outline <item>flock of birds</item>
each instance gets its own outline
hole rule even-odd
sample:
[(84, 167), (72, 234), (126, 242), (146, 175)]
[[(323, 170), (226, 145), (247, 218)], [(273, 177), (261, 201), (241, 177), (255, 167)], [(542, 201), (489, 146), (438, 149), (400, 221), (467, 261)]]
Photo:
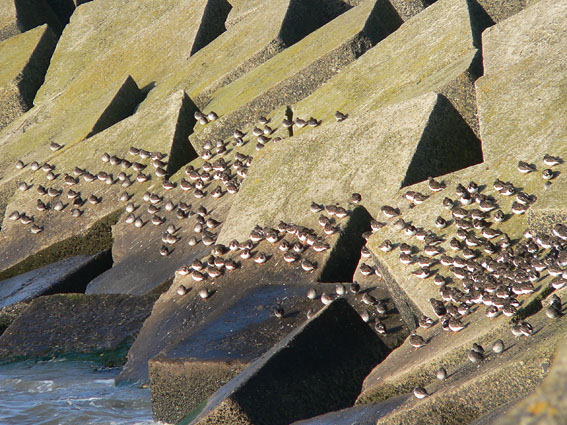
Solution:
[[(378, 232), (388, 225), (400, 234), (400, 241), (383, 240), (376, 248), (386, 253), (399, 249), (399, 262), (405, 267), (414, 268), (410, 273), (414, 279), (430, 279), (439, 289), (439, 297), (429, 298), (433, 318), (424, 315), (418, 319), (419, 328), (429, 329), (439, 322), (443, 330), (457, 333), (466, 328), (465, 317), (484, 307), (486, 317), (493, 318), (501, 314), (508, 317), (514, 317), (522, 303), (521, 298), (535, 292), (537, 284), (550, 275), (549, 291), (567, 287), (567, 225), (556, 223), (549, 234), (537, 234), (528, 229), (519, 240), (513, 241), (507, 233), (499, 228), (499, 224), (525, 213), (538, 198), (520, 190), (512, 183), (497, 179), (493, 182), (494, 196), (484, 194), (480, 185), (472, 181), (467, 185), (457, 184), (453, 197), (444, 197), (442, 205), (450, 217), (438, 216), (432, 223), (436, 230), (418, 227), (403, 218), (399, 208), (383, 205), (381, 212), (387, 222), (372, 221), (372, 232)], [(431, 178), (428, 183), (429, 195), (409, 190), (403, 195), (412, 209), (428, 200), (433, 193), (449, 190), (444, 183)], [(546, 189), (559, 174), (554, 168), (563, 163), (562, 159), (546, 154), (543, 158), (544, 169), (541, 173)], [(552, 293), (545, 308), (546, 317), (555, 319), (563, 316), (561, 298)], [(527, 320), (519, 320), (510, 327), (514, 337), (528, 337), (534, 334), (533, 326)], [(474, 363), (482, 362), (487, 356), (481, 344), (474, 344), (467, 354), (469, 360)], [(409, 337), (409, 344), (417, 351), (429, 342), (415, 330)], [(518, 173), (525, 174), (538, 172), (536, 165), (521, 160), (517, 166)], [(414, 396), (421, 400), (429, 394), (422, 385), (414, 389)], [(513, 198), (509, 214), (505, 213), (500, 205), (503, 198)], [(500, 338), (492, 346), (492, 352), (499, 354), (505, 350), (504, 343)], [(456, 236), (447, 241), (440, 235), (445, 229)], [(439, 380), (447, 378), (447, 371), (442, 367), (436, 374)], [(361, 255), (368, 255), (368, 250), (364, 247)], [(368, 273), (374, 266), (366, 265)], [(412, 240), (418, 241), (416, 245), (411, 244)], [(385, 261), (396, 261), (391, 258)]]
[[(349, 216), (348, 207), (361, 203), (362, 195), (353, 192), (346, 208), (338, 204), (326, 205), (312, 202), (309, 209), (318, 216), (320, 230), (282, 221), (274, 227), (255, 226), (244, 243), (233, 239), (228, 246), (215, 243), (222, 222), (212, 217), (205, 204), (195, 208), (186, 200), (176, 199), (169, 194), (181, 190), (181, 196), (191, 195), (195, 200), (216, 199), (238, 192), (252, 162), (252, 156), (235, 150), (248, 144), (245, 132), (235, 130), (232, 150), (224, 140), (203, 145), (202, 166), (188, 165), (184, 170), (184, 176), (177, 183), (169, 180), (167, 154), (130, 147), (125, 158), (105, 153), (100, 160), (115, 171), (94, 171), (76, 167), (70, 172), (58, 174), (54, 164), (17, 161), (16, 168), (43, 172), (45, 182), (35, 184), (37, 195), (36, 208), (39, 213), (70, 211), (71, 217), (80, 217), (89, 206), (94, 207), (105, 198), (94, 194), (96, 185), (124, 188), (118, 198), (125, 206), (124, 222), (140, 229), (147, 225), (164, 226), (168, 221), (164, 213), (169, 212), (179, 220), (195, 217), (187, 243), (191, 248), (200, 243), (210, 248), (209, 254), (177, 269), (176, 275), (197, 282), (211, 281), (241, 266), (241, 260), (259, 265), (266, 263), (274, 256), (258, 249), (262, 241), (278, 248), (266, 251), (279, 253), (285, 263), (299, 265), (307, 274), (318, 268), (318, 262), (308, 259), (307, 252), (321, 253), (332, 248), (329, 238), (341, 231), (338, 221)], [(437, 217), (433, 225), (438, 229), (454, 226), (456, 235), (447, 243), (452, 255), (443, 248), (444, 239), (433, 230), (418, 227), (404, 220), (398, 208), (385, 205), (380, 210), (386, 221), (372, 220), (369, 231), (362, 235), (366, 240), (388, 225), (423, 244), (422, 250), (405, 242), (395, 243), (386, 238), (377, 248), (384, 252), (399, 249), (399, 261), (404, 265), (417, 267), (411, 274), (418, 279), (431, 279), (439, 288), (439, 298), (430, 298), (431, 309), (444, 330), (459, 332), (465, 328), (464, 318), (480, 306), (486, 306), (486, 316), (492, 318), (498, 315), (513, 316), (521, 304), (520, 298), (535, 291), (535, 285), (546, 273), (553, 277), (550, 284), (553, 289), (567, 286), (567, 226), (556, 223), (551, 234), (536, 235), (527, 229), (520, 241), (514, 243), (506, 233), (498, 229), (498, 224), (509, 219), (496, 198), (482, 193), (477, 183), (471, 181), (465, 186), (457, 184), (454, 198), (446, 197), (441, 201), (451, 218)], [(360, 285), (354, 281), (348, 289), (342, 284), (336, 284), (335, 293), (318, 293), (315, 287), (309, 290), (307, 297), (326, 305), (349, 291), (360, 296), (365, 305), (374, 307), (379, 314), (386, 314), (385, 302), (361, 291)], [(493, 189), (502, 197), (514, 197), (511, 209), (512, 216), (524, 214), (537, 198), (518, 189), (513, 184), (496, 179)], [(279, 137), (271, 138), (274, 132), (269, 119), (261, 116), (250, 133), (256, 138), (256, 151), (261, 149), (271, 140), (277, 143)], [(180, 226), (169, 222), (161, 236), (160, 255), (169, 256), (173, 246), (182, 239)], [(7, 215), (9, 220), (30, 226), (32, 235), (45, 230), (32, 213), (14, 210)], [(153, 176), (147, 170), (151, 164), (155, 178), (161, 179), (161, 193), (146, 191), (137, 205), (131, 187), (151, 182)], [(564, 161), (546, 154), (542, 161), (546, 167), (541, 174), (547, 186), (559, 174), (553, 169)], [(562, 301), (554, 294), (545, 310), (548, 318), (562, 317)], [(411, 208), (427, 201), (431, 195), (408, 190), (404, 195)], [(290, 120), (281, 121), (284, 128), (320, 125), (315, 118)], [(525, 320), (512, 325), (514, 336), (531, 336), (534, 328)], [(468, 354), (469, 360), (477, 364), (487, 356), (482, 347), (476, 343)], [(361, 275), (382, 277), (378, 267), (362, 262), (359, 267)], [(206, 114), (196, 111), (195, 120), (204, 125), (219, 118), (214, 111)], [(444, 183), (430, 177), (428, 187), (432, 193), (449, 190)], [(538, 172), (535, 165), (520, 160), (517, 169), (522, 174)], [(414, 331), (408, 341), (417, 350), (428, 343)], [(424, 315), (419, 320), (420, 328), (431, 328), (437, 321)], [(209, 298), (214, 292), (203, 285), (197, 293), (203, 299)], [(496, 354), (505, 351), (504, 343), (498, 339), (491, 348)], [(426, 389), (418, 385), (413, 392), (418, 399), (428, 396)], [(179, 296), (187, 294), (189, 283), (178, 284), (176, 291)], [(363, 261), (374, 256), (365, 244), (360, 252)], [(384, 324), (377, 318), (374, 329), (381, 334), (387, 333)], [(34, 185), (22, 181), (17, 188), (25, 193)], [(339, 122), (348, 119), (347, 115), (337, 111), (334, 117)], [(285, 313), (280, 305), (273, 311), (276, 317), (284, 317)], [(448, 373), (441, 367), (436, 376), (444, 380)], [(446, 268), (446, 275), (432, 269), (436, 264)], [(361, 314), (364, 321), (370, 322), (370, 314), (366, 311)], [(50, 147), (55, 152), (63, 147), (53, 142)], [(307, 314), (309, 319), (316, 311), (312, 309)], [(227, 156), (235, 149), (233, 159)]]

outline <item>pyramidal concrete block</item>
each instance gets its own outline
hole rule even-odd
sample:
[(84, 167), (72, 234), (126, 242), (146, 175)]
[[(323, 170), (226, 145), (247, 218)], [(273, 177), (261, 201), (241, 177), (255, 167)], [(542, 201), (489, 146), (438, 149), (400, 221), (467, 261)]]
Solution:
[[(310, 286), (273, 284), (257, 286), (249, 290), (241, 289), (236, 301), (231, 303), (228, 309), (220, 306), (198, 326), (188, 327), (188, 331), (177, 337), (148, 362), (154, 420), (170, 423), (177, 423), (190, 413), (217, 390), (233, 378), (256, 359), (306, 320), (305, 313), (313, 302), (304, 297)], [(192, 305), (192, 316), (182, 305), (186, 300), (178, 300), (178, 308), (181, 312), (186, 311), (186, 317), (182, 322), (194, 321), (201, 322), (197, 313), (207, 303), (199, 299), (196, 288), (189, 285), (189, 292), (184, 298), (194, 297)], [(285, 315), (281, 318), (274, 317), (273, 310), (277, 307), (283, 308)], [(181, 279), (177, 279), (169, 291), (175, 293)], [(223, 296), (219, 291), (228, 292), (230, 288), (222, 288), (212, 297)], [(180, 297), (174, 293), (175, 299)]]
[(191, 142), (199, 151), (207, 140), (223, 139), (231, 135), (235, 129), (254, 123), (259, 116), (266, 115), (277, 107), (299, 101), (314, 91), (349, 63), (355, 60), (369, 48), (398, 28), (402, 21), (389, 2), (381, 0), (371, 0), (349, 10), (266, 62), (230, 84), (217, 90), (203, 112), (215, 111), (221, 118), (204, 126), (197, 124), (190, 138)]
[[(0, 269), (4, 271), (15, 268), (21, 273), (24, 269), (60, 259), (67, 256), (109, 249), (111, 241), (110, 226), (115, 224), (129, 200), (119, 201), (124, 191), (130, 198), (136, 194), (141, 194), (153, 185), (161, 186), (161, 182), (156, 179), (141, 183), (136, 181), (137, 173), (131, 167), (125, 168), (101, 160), (104, 153), (151, 167), (148, 159), (135, 158), (128, 153), (131, 146), (150, 151), (158, 151), (166, 153), (171, 164), (177, 162), (184, 163), (192, 158), (186, 139), (193, 111), (190, 101), (183, 92), (178, 92), (160, 102), (154, 102), (152, 108), (141, 111), (89, 138), (70, 146), (65, 146), (52, 154), (49, 163), (55, 167), (53, 180), (47, 180), (47, 174), (40, 170), (33, 172), (27, 161), (18, 179), (29, 187), (24, 191), (18, 190), (9, 201), (0, 236), (4, 246), (13, 248), (3, 250)], [(91, 182), (85, 180), (85, 176), (74, 176), (75, 167), (95, 175), (102, 172), (112, 175), (113, 184), (109, 185), (97, 179)], [(43, 228), (40, 233), (32, 234), (29, 226), (8, 217), (15, 211), (33, 217), (34, 224)], [(70, 190), (76, 191), (83, 202), (77, 207), (81, 213), (77, 218), (71, 215), (73, 199), (69, 198)], [(36, 192), (40, 185), (47, 189), (56, 189), (53, 197)], [(118, 176), (122, 171), (131, 185), (123, 188)], [(41, 211), (37, 209), (38, 199), (46, 205), (48, 209)], [(67, 174), (76, 181), (71, 186), (64, 181)], [(129, 95), (122, 90), (114, 99)], [(58, 211), (54, 208), (59, 201), (64, 208)], [(95, 196), (98, 203), (88, 202), (90, 196)], [(172, 160), (169, 155), (175, 155), (176, 159)]]
[(559, 342), (549, 374), (543, 382), (536, 390), (534, 394), (529, 396), (522, 402), (510, 409), (510, 412), (500, 419), (494, 422), (497, 425), (510, 425), (518, 423), (529, 425), (541, 424), (550, 425), (558, 425), (562, 423), (567, 413), (567, 400), (565, 394), (565, 383), (567, 379), (567, 341), (564, 337), (561, 343)]
[(95, 96), (86, 96), (82, 86), (74, 87), (52, 101), (36, 106), (10, 123), (0, 134), (0, 176), (3, 185), (20, 177), (28, 168), (15, 169), (16, 160), (22, 160), (26, 165), (35, 160), (41, 163), (48, 161), (60, 151), (54, 152), (50, 147), (53, 142), (67, 149), (91, 135), (98, 129), (102, 129), (132, 113), (143, 97), (137, 85), (130, 76), (125, 76), (108, 89), (99, 87), (100, 91), (94, 90)]
[(322, 310), (306, 323), (292, 332), (232, 380), (210, 397), (204, 406), (182, 422), (194, 424), (226, 424), (231, 423), (254, 424), (287, 424), (295, 420), (310, 417), (327, 411), (351, 405), (353, 396), (359, 392), (361, 378), (367, 374), (368, 367), (381, 361), (389, 351), (376, 335), (344, 299), (339, 299)]
[(50, 265), (4, 280), (0, 284), (0, 309), (19, 302), (27, 302), (41, 295), (62, 292), (81, 292), (90, 279), (112, 265), (109, 251), (95, 255), (89, 256), (82, 255), (66, 259)]
[(483, 59), (484, 71), (486, 75), (494, 73), (516, 64), (526, 58), (531, 57), (534, 61), (544, 59), (554, 46), (563, 45), (567, 42), (567, 30), (564, 23), (567, 18), (567, 2), (543, 0), (534, 5), (486, 30), (482, 35), (483, 49)]
[(43, 82), (46, 71), (57, 42), (56, 36), (46, 24), (37, 28), (11, 38), (0, 43), (0, 60), (4, 64), (0, 70), (0, 130), (13, 120), (31, 108), (35, 94)]
[(215, 91), (240, 77), (268, 60), (349, 9), (350, 5), (340, 0), (308, 1), (292, 0), (269, 0), (260, 4), (248, 15), (190, 57), (182, 67), (171, 72), (168, 79), (150, 95), (160, 96), (176, 88), (183, 88), (199, 108), (203, 108), (210, 100)]
[(478, 127), (473, 82), (482, 73), (479, 53), (481, 32), (492, 22), (476, 1), (440, 0), (403, 24), (398, 30), (383, 40), (319, 89), (305, 99), (292, 106), (294, 117), (308, 118), (312, 116), (324, 123), (334, 121), (333, 115), (336, 110), (349, 114), (357, 110), (366, 111), (375, 110), (385, 105), (408, 99), (432, 91), (444, 94), (475, 131)]
[[(416, 98), (361, 115), (353, 115), (343, 122), (316, 128), (300, 136), (284, 139), (261, 150), (257, 155), (231, 209), (218, 241), (227, 244), (233, 239), (242, 240), (255, 225), (272, 225), (280, 220), (318, 227), (316, 215), (310, 212), (309, 207), (312, 201), (328, 205), (350, 197), (355, 192), (367, 194), (363, 204), (372, 216), (377, 216), (382, 200), (394, 193), (401, 187), (477, 163), (482, 161), (479, 141), (454, 108), (444, 97), (433, 93), (428, 93)], [(378, 188), (375, 181), (382, 182)]]
[[(224, 18), (229, 7), (225, 0), (176, 0), (169, 2), (144, 1), (135, 3), (124, 1), (115, 2), (105, 0), (85, 4), (76, 10), (58, 44), (44, 84), (37, 95), (36, 103), (46, 102), (66, 89), (77, 79), (87, 80), (83, 89), (88, 93), (94, 89), (110, 85), (125, 74), (131, 75), (141, 87), (151, 88), (170, 75), (172, 70), (186, 65), (187, 60), (194, 50), (206, 43), (223, 31)], [(118, 9), (121, 13), (108, 13), (109, 8)], [(174, 90), (170, 90), (161, 97), (168, 96)]]
[[(561, 27), (554, 33), (551, 29), (561, 24), (553, 23), (556, 15), (565, 16), (565, 2), (548, 2), (542, 1), (511, 18), (511, 22), (505, 21), (486, 33), (486, 54), (491, 72), (479, 79), (476, 84), (479, 117), (485, 160), (492, 160), (507, 157), (509, 166), (514, 167), (521, 158), (543, 158), (543, 154), (560, 155), (563, 151), (564, 141), (567, 140), (567, 127), (561, 117), (565, 115), (567, 105), (562, 94), (567, 84), (564, 70), (565, 58), (560, 53), (567, 40), (567, 33)], [(516, 39), (517, 32), (519, 40), (519, 48), (509, 47), (509, 38)], [(535, 19), (544, 21), (542, 25), (533, 25)], [(550, 43), (543, 42), (550, 37)], [(547, 32), (548, 23), (551, 33)]]

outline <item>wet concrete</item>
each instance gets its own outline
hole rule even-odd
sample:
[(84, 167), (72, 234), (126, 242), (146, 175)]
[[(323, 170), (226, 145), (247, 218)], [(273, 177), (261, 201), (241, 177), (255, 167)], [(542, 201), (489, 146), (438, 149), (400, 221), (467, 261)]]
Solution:
[(41, 295), (65, 292), (83, 292), (88, 282), (96, 276), (111, 267), (112, 263), (109, 251), (94, 255), (81, 255), (66, 259), (58, 262), (0, 282), (0, 309), (15, 303), (28, 301)]

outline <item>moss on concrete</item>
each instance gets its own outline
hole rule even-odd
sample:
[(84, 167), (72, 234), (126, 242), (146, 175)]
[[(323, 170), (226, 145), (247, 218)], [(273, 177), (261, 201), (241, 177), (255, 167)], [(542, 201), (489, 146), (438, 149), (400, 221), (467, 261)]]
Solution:
[[(342, 122), (314, 129), (299, 137), (289, 138), (267, 146), (257, 154), (219, 238), (223, 244), (235, 238), (241, 240), (256, 224), (273, 225), (280, 220), (318, 227), (316, 223), (317, 216), (310, 212), (309, 207), (312, 201), (325, 204), (346, 203), (354, 192), (365, 194), (364, 205), (372, 215), (377, 215), (382, 200), (404, 184), (425, 178), (429, 175), (437, 175), (480, 161), (476, 137), (446, 100), (434, 94), (430, 93), (417, 98), (362, 115), (353, 115)], [(415, 157), (423, 158), (422, 162), (414, 161)], [(256, 205), (265, 205), (261, 210)]]
[(0, 70), (0, 130), (15, 118), (22, 114), (30, 108), (36, 92), (43, 82), (45, 73), (49, 64), (50, 59), (56, 44), (56, 37), (52, 30), (44, 25), (33, 30), (20, 34), (0, 43), (0, 58), (3, 64)]
[(0, 42), (21, 33), (42, 25), (47, 24), (53, 29), (56, 34), (60, 35), (64, 26), (46, 0), (2, 0), (0, 3)]
[(130, 343), (137, 334), (143, 322), (150, 312), (155, 299), (151, 297), (137, 297), (122, 295), (95, 295), (67, 294), (46, 296), (38, 298), (17, 318), (1, 336), (0, 361), (36, 360), (55, 357), (92, 360), (96, 359), (106, 365), (119, 365), (123, 360)]
[(191, 137), (191, 143), (199, 149), (206, 140), (229, 137), (235, 129), (254, 122), (257, 117), (267, 114), (277, 107), (299, 101), (318, 88), (350, 62), (354, 61), (369, 48), (395, 30), (403, 22), (389, 3), (382, 1), (371, 0), (351, 9), (240, 78), (216, 91), (204, 111), (214, 110), (222, 117), (218, 120), (205, 126), (198, 125)]
[(117, 222), (122, 212), (123, 211), (115, 211), (115, 212), (92, 224), (84, 234), (77, 234), (55, 243), (46, 248), (37, 251), (8, 268), (0, 272), (0, 281), (55, 262), (63, 259), (78, 255), (92, 255), (112, 248), (112, 241), (111, 226)]
[[(476, 3), (471, 1), (440, 0), (402, 25), (399, 29), (365, 54), (358, 60), (344, 69), (342, 73), (334, 77), (323, 87), (304, 100), (296, 104), (293, 109), (296, 116), (307, 118), (313, 116), (325, 123), (333, 120), (333, 115), (336, 109), (348, 114), (356, 109), (364, 111), (375, 110), (385, 105), (411, 98), (428, 91), (437, 91), (469, 69), (480, 43), (480, 33), (488, 24), (485, 15), (475, 7)], [(371, 68), (381, 72), (368, 72)]]

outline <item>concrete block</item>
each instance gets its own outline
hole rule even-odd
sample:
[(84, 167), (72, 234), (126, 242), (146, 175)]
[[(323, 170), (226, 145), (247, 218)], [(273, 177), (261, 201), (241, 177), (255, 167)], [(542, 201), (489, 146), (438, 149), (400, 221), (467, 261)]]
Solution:
[(308, 119), (312, 116), (326, 124), (334, 120), (333, 115), (337, 110), (347, 114), (356, 111), (372, 111), (387, 105), (409, 99), (431, 91), (443, 94), (448, 98), (473, 130), (477, 129), (476, 107), (473, 82), (482, 74), (479, 54), (481, 31), (490, 24), (490, 19), (475, 1), (440, 0), (406, 22), (396, 31), (378, 44), (311, 95), (293, 106), (293, 116)]
[(63, 356), (89, 356), (104, 361), (105, 355), (111, 363), (123, 359), (124, 351), (135, 337), (145, 319), (149, 314), (154, 301), (153, 297), (145, 297), (98, 295), (67, 294), (41, 297), (33, 301), (29, 308), (9, 326), (0, 338), (1, 343), (0, 356), (1, 361), (11, 361), (29, 359), (42, 359)]
[(90, 280), (112, 265), (109, 251), (98, 255), (73, 257), (58, 262), (0, 282), (0, 309), (19, 302), (28, 302), (41, 295), (65, 292), (82, 292)]
[(388, 1), (373, 0), (354, 7), (240, 78), (216, 91), (203, 112), (215, 111), (221, 118), (204, 126), (197, 124), (190, 137), (191, 143), (199, 152), (207, 140), (225, 139), (233, 133), (235, 129), (254, 123), (259, 116), (266, 115), (277, 107), (297, 102), (313, 92), (349, 63), (355, 60), (367, 50), (399, 27), (402, 21)]
[(317, 314), (314, 318), (295, 330), (208, 399), (201, 410), (192, 414), (192, 424), (232, 423), (285, 424), (336, 408), (345, 407), (352, 403), (351, 397), (358, 392), (360, 378), (365, 375), (369, 365), (379, 362), (387, 353), (387, 349), (376, 336), (344, 300), (338, 300)]
[(0, 130), (14, 119), (33, 107), (33, 99), (37, 91), (43, 82), (51, 56), (55, 48), (57, 40), (55, 34), (47, 25), (39, 27), (0, 43), (0, 59), (4, 65), (0, 74)]

